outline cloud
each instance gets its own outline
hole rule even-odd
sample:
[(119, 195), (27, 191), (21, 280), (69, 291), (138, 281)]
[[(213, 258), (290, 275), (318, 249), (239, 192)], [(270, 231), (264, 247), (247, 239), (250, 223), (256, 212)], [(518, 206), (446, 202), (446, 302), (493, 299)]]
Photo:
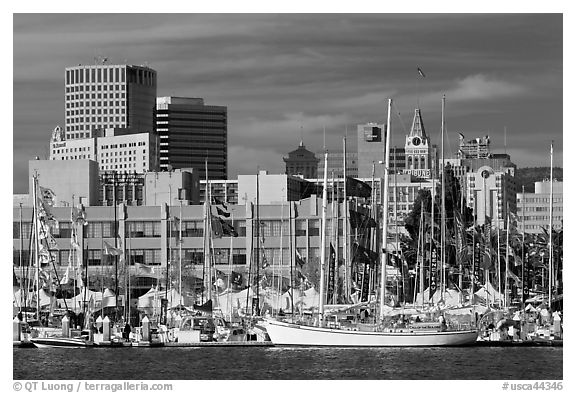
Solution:
[(526, 93), (526, 87), (503, 80), (491, 79), (487, 76), (482, 74), (473, 75), (457, 80), (456, 85), (446, 92), (451, 101), (459, 102), (478, 101), (483, 101), (504, 98), (516, 97)]

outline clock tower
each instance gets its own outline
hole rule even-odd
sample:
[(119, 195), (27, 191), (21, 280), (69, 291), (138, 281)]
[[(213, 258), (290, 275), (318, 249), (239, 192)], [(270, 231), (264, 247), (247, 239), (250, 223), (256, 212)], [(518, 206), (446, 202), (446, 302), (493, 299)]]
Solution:
[(429, 138), (426, 134), (419, 107), (416, 108), (412, 125), (409, 135), (406, 137), (405, 148), (405, 168), (404, 173), (410, 174), (422, 178), (431, 178), (431, 155), (432, 151)]

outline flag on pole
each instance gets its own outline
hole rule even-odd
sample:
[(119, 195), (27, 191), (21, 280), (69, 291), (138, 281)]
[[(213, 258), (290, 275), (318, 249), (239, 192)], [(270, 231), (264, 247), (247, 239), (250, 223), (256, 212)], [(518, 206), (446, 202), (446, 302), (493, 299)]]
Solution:
[(295, 250), (296, 256), (296, 265), (300, 267), (301, 267), (305, 264), (305, 260), (303, 259), (301, 255), (298, 251), (297, 249)]
[(74, 207), (73, 206), (72, 213), (72, 222), (79, 225), (86, 225), (88, 224), (86, 220), (86, 214), (83, 208), (81, 209)]
[(107, 255), (118, 256), (122, 254), (122, 252), (121, 250), (110, 245), (108, 242), (104, 241), (104, 254)]
[(353, 210), (349, 210), (349, 217), (350, 225), (352, 229), (359, 228), (374, 228), (378, 226), (375, 220), (368, 216)]
[(70, 279), (69, 274), (70, 266), (67, 266), (67, 267), (66, 271), (64, 275), (60, 281), (60, 284), (63, 285), (67, 285), (69, 283)]
[(372, 190), (370, 186), (366, 183), (351, 177), (346, 176), (346, 190), (347, 196), (351, 196), (368, 198), (371, 197)]
[(418, 68), (417, 66), (417, 70), (419, 74), (421, 77), (425, 77), (425, 75), (419, 66)]

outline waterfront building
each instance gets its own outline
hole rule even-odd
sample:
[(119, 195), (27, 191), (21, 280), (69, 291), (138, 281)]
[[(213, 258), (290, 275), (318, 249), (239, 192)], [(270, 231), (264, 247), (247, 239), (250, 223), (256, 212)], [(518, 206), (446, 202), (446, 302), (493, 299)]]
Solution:
[(283, 158), (286, 166), (285, 175), (297, 175), (306, 178), (318, 178), (318, 164), (320, 160), (314, 153), (306, 149), (305, 146), (301, 140), (298, 148), (288, 153), (288, 157)]
[(204, 100), (199, 98), (176, 97), (169, 96), (156, 98), (156, 125), (160, 141), (159, 157), (161, 170), (194, 168), (199, 175), (200, 179), (205, 179), (205, 166), (206, 160), (208, 167), (208, 179), (213, 180), (227, 180), (228, 149), (227, 144), (227, 106), (205, 105)]
[(65, 141), (92, 137), (95, 130), (104, 129), (127, 129), (128, 133), (141, 133), (154, 131), (154, 113), (157, 84), (156, 71), (146, 66), (105, 64), (107, 59), (103, 59), (102, 64), (73, 66), (65, 68)]
[[(84, 208), (88, 225), (78, 227), (78, 259), (88, 263), (88, 281), (90, 290), (101, 291), (101, 282), (114, 289), (114, 258), (104, 254), (103, 242), (120, 247), (128, 263), (133, 297), (143, 294), (158, 282), (164, 287), (167, 266), (171, 266), (169, 273), (172, 280), (178, 280), (180, 262), (182, 270), (183, 292), (188, 292), (202, 279), (204, 267), (204, 205), (192, 205), (128, 206), (122, 202), (115, 211), (113, 206), (90, 206)], [(212, 238), (212, 245), (215, 269), (228, 275), (233, 270), (243, 275), (244, 284), (247, 280), (256, 243), (253, 239), (256, 216), (260, 217), (261, 229), (259, 236), (264, 240), (259, 251), (262, 261), (265, 257), (270, 267), (262, 269), (261, 275), (265, 272), (290, 277), (290, 232), (294, 248), (313, 266), (317, 266), (320, 256), (320, 225), (322, 201), (314, 196), (304, 200), (258, 207), (250, 203), (239, 205), (227, 205), (227, 210), (232, 216), (227, 220), (238, 233), (238, 237)], [(71, 237), (71, 208), (55, 207), (51, 211), (60, 224), (52, 231), (57, 244), (52, 251), (56, 267), (61, 278), (69, 264)], [(20, 246), (24, 245), (22, 262), (30, 258), (28, 241), (20, 242), (19, 206), (13, 209), (13, 256), (16, 276), (20, 276)], [(27, 240), (31, 232), (31, 207), (22, 207), (22, 237)], [(343, 224), (342, 205), (339, 203), (339, 229)], [(154, 269), (154, 273), (143, 273), (142, 266), (135, 263)], [(99, 281), (97, 277), (106, 277)], [(343, 252), (340, 246), (339, 255)]]
[(517, 192), (516, 196), (517, 200), (517, 214), (519, 222), (518, 224), (519, 228), (527, 233), (541, 233), (545, 227), (547, 231), (549, 227), (550, 207), (550, 187), (552, 183), (553, 190), (553, 207), (552, 224), (554, 229), (558, 230), (563, 228), (563, 182), (555, 180), (551, 183), (548, 179), (535, 183), (535, 193), (527, 193)]

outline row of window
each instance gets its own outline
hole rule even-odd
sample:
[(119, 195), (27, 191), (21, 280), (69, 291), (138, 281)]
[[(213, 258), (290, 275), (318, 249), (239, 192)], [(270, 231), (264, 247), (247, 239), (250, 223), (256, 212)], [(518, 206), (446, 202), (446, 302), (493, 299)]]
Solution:
[[(549, 203), (550, 199), (549, 197), (529, 197), (524, 200), (524, 202), (529, 203)], [(563, 201), (563, 197), (553, 197), (553, 203), (558, 203)], [(523, 202), (522, 198), (518, 195), (517, 200), (518, 204)]]
[[(121, 90), (125, 90), (125, 85), (119, 84), (113, 85), (108, 84), (104, 85), (86, 85), (66, 86), (66, 93), (80, 92), (85, 91), (105, 91), (109, 90), (111, 91), (115, 90), (119, 91)], [(78, 96), (76, 93), (76, 99)], [(74, 98), (74, 95), (71, 96)]]
[[(183, 268), (191, 266), (204, 264), (204, 251), (199, 248), (190, 248), (176, 249), (172, 248), (170, 252), (171, 257), (169, 261), (171, 266), (177, 266), (181, 256)], [(260, 266), (264, 268), (270, 266), (289, 266), (291, 261), (290, 254), (290, 248), (285, 248), (281, 250), (277, 248), (271, 249), (261, 247), (258, 251), (260, 258)], [(127, 249), (126, 252), (130, 265), (141, 264), (152, 266), (162, 265), (161, 249)], [(233, 249), (231, 253), (229, 248), (215, 248), (212, 253), (213, 263), (217, 265), (229, 265), (230, 261), (234, 265), (247, 265), (246, 249)], [(100, 249), (85, 249), (88, 266), (114, 266), (115, 258), (106, 254)], [(54, 263), (60, 266), (67, 266), (79, 257), (78, 253), (73, 250), (53, 250), (52, 255)], [(18, 267), (29, 265), (31, 256), (29, 250), (13, 250), (13, 264)], [(320, 256), (320, 247), (310, 247), (308, 251), (304, 248), (298, 248), (297, 250), (303, 260), (317, 260)], [(338, 248), (339, 255), (343, 254), (343, 248)], [(156, 273), (161, 274), (158, 270)]]
[[(67, 110), (66, 112), (66, 116), (73, 116), (84, 115), (84, 113), (89, 114), (108, 114), (108, 109), (106, 108), (102, 108), (104, 109), (97, 108), (99, 109), (92, 109), (90, 113), (90, 109), (86, 109), (84, 112), (84, 109)], [(125, 114), (125, 108), (110, 108), (110, 114)]]
[[(524, 208), (523, 210), (521, 205), (517, 207), (519, 212), (523, 211), (531, 211), (536, 212), (534, 211), (544, 212), (548, 212), (550, 211), (549, 206), (529, 206)], [(552, 211), (563, 211), (563, 207), (561, 206), (554, 206)]]
[[(161, 221), (125, 221), (125, 238), (161, 237)], [(259, 236), (263, 238), (272, 237), (289, 236), (288, 220), (261, 220)], [(84, 238), (107, 238), (114, 237), (114, 226), (112, 222), (90, 221), (84, 228)], [(302, 220), (295, 220), (295, 236), (320, 236), (320, 220), (316, 219)], [(187, 221), (182, 220), (182, 237), (204, 237), (204, 225), (202, 220)], [(51, 230), (54, 238), (71, 238), (71, 222), (61, 222)], [(240, 237), (246, 236), (246, 220), (226, 220), (238, 233)], [(178, 237), (181, 225), (176, 221), (172, 221), (172, 225), (168, 229), (174, 239)], [(24, 239), (28, 239), (31, 232), (31, 223), (24, 222), (22, 231)], [(19, 222), (13, 222), (13, 239), (20, 238)], [(326, 227), (328, 236), (332, 236), (332, 220), (328, 218)], [(339, 225), (338, 234), (342, 235), (343, 219), (339, 219)], [(253, 232), (256, 234), (256, 227)]]
[[(127, 144), (125, 143), (121, 144), (102, 145), (101, 148), (103, 150), (108, 149), (123, 148), (127, 147)], [(146, 146), (146, 141), (139, 141), (138, 143), (137, 141), (137, 146)], [(134, 143), (129, 143), (130, 146), (128, 147), (132, 147), (136, 146), (136, 142), (132, 142)]]
[[(91, 116), (93, 117), (85, 116), (87, 117), (70, 118), (66, 118), (66, 124), (85, 123), (91, 123), (89, 122), (101, 124), (102, 122), (107, 123), (115, 123), (113, 122), (119, 123), (127, 121), (125, 116)], [(108, 126), (102, 124), (102, 128), (107, 128)]]
[(103, 100), (96, 101), (74, 102), (66, 102), (66, 109), (82, 108), (97, 107), (117, 107), (124, 108), (126, 103), (125, 99), (119, 100), (119, 96), (116, 101), (111, 100), (101, 101)]
[(66, 70), (66, 83), (67, 85), (83, 83), (108, 82), (125, 82), (126, 75), (125, 72), (125, 68), (114, 67), (116, 68), (90, 68)]
[[(72, 100), (76, 100), (80, 101), (86, 99), (115, 99), (113, 98), (120, 99), (120, 98), (125, 99), (127, 94), (124, 92), (118, 92), (114, 93), (113, 92), (109, 93), (94, 93), (88, 94), (90, 93), (82, 94), (66, 94), (66, 100), (70, 102), (71, 105), (75, 104), (78, 105), (82, 102), (75, 102)], [(88, 100), (85, 104), (89, 104)]]
[[(100, 156), (103, 157), (121, 156), (124, 155), (124, 156), (131, 155), (135, 155), (137, 154), (136, 150), (132, 150), (128, 151), (124, 150), (125, 151), (118, 151), (107, 153), (101, 153)], [(146, 152), (145, 148), (144, 150), (143, 148), (142, 154), (145, 154)], [(127, 144), (123, 144), (124, 146)]]

